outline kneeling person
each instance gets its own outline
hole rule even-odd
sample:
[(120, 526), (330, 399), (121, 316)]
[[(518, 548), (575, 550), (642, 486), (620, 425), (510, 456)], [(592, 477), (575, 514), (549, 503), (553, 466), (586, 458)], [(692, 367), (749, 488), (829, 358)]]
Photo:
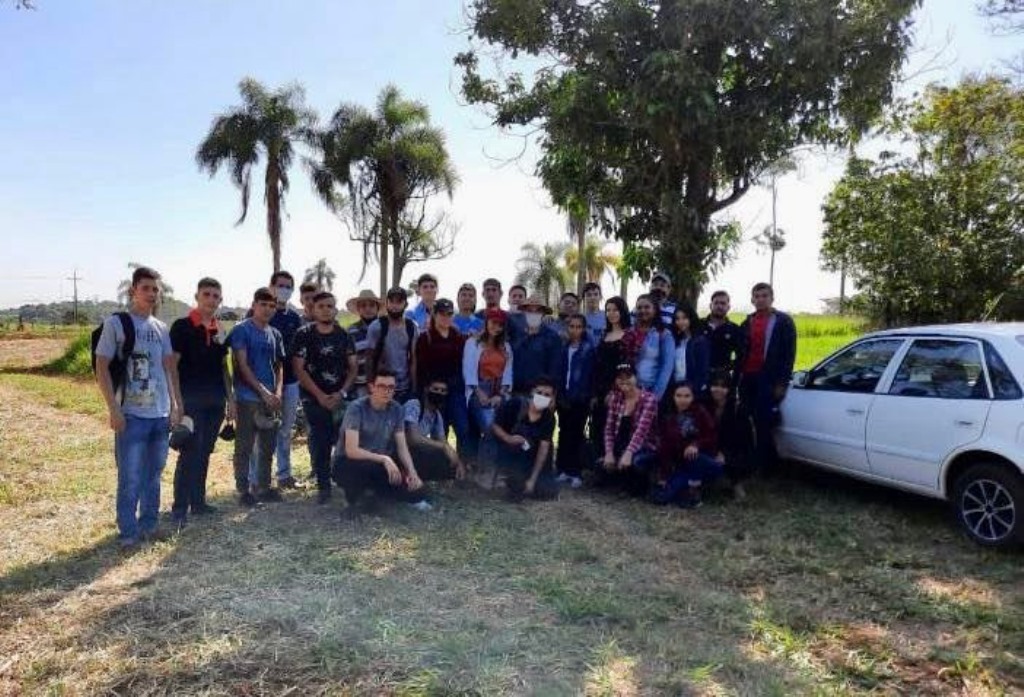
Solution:
[(426, 481), (435, 481), (455, 478), (461, 481), (465, 476), (465, 468), (456, 451), (447, 442), (445, 425), (441, 411), (448, 397), (449, 390), (446, 381), (442, 379), (434, 379), (426, 386), (421, 399), (414, 398), (406, 402), (403, 408), (407, 442), (421, 478)]
[(401, 405), (393, 399), (396, 388), (396, 377), (393, 371), (381, 368), (371, 380), (369, 396), (357, 399), (347, 407), (342, 425), (342, 440), (334, 458), (334, 479), (343, 490), (350, 507), (357, 503), (366, 489), (371, 489), (379, 496), (384, 496), (408, 503), (423, 511), (432, 509), (422, 493), (422, 483), (413, 462), (407, 443), (404, 430), (404, 415)]
[(498, 444), (497, 465), (508, 472), (507, 485), (513, 497), (524, 495), (547, 499), (557, 497), (558, 485), (554, 478), (552, 450), (552, 440), (555, 427), (555, 418), (552, 411), (555, 395), (555, 384), (546, 377), (539, 377), (533, 383), (528, 397), (514, 397), (503, 404), (492, 426), (492, 431)]

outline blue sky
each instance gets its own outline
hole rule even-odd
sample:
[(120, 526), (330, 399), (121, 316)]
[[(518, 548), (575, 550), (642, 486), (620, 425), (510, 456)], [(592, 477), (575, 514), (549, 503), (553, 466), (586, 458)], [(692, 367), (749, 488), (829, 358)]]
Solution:
[[(511, 280), (520, 244), (564, 239), (566, 224), (534, 177), (531, 153), (506, 165), (501, 163), (521, 149), (520, 139), (499, 134), (480, 109), (461, 104), (452, 56), (466, 45), (461, 1), (385, 0), (373, 3), (306, 0), (295, 4), (276, 1), (37, 0), (37, 11), (16, 11), (0, 5), (0, 147), (6, 167), (0, 178), (0, 206), (5, 252), (0, 259), (0, 308), (71, 297), (71, 284), (64, 279), (79, 269), (81, 297), (112, 298), (130, 260), (154, 265), (186, 300), (199, 277), (212, 274), (223, 281), (227, 302), (246, 304), (254, 288), (266, 282), (271, 263), (258, 187), (247, 223), (234, 228), (239, 209), (239, 194), (223, 173), (211, 181), (197, 170), (192, 154), (215, 114), (238, 102), (236, 82), (248, 74), (271, 86), (297, 80), (306, 85), (308, 101), (325, 119), (342, 100), (372, 106), (379, 89), (389, 81), (429, 106), (433, 121), (444, 128), (462, 182), (450, 207), (461, 228), (454, 254), (446, 260), (411, 266), (406, 277), (429, 268), (440, 276), (442, 293), (452, 295), (459, 284), (492, 275)], [(842, 157), (813, 153), (802, 155), (800, 171), (786, 178), (779, 189), (780, 223), (791, 239), (775, 263), (779, 305), (809, 311), (838, 292), (838, 279), (818, 270), (822, 200), (842, 170)], [(1019, 38), (992, 38), (969, 0), (927, 0), (918, 15), (917, 47), (908, 70), (931, 66), (902, 89), (911, 91), (929, 81), (952, 82), (967, 72), (990, 70), (1019, 48)], [(294, 169), (283, 240), (283, 265), (298, 275), (323, 255), (337, 272), (339, 296), (375, 285), (375, 268), (358, 284), (361, 248), (311, 194), (305, 173)], [(767, 276), (768, 260), (747, 243), (736, 262), (710, 285), (730, 289), (741, 307), (750, 284)], [(771, 219), (766, 192), (753, 191), (729, 211), (752, 236)]]

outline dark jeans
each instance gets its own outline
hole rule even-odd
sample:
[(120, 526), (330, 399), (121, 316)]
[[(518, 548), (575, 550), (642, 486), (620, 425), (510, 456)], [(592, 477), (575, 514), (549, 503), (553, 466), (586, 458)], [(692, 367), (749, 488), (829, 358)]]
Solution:
[(223, 399), (212, 399), (191, 401), (186, 398), (184, 404), (184, 413), (193, 420), (193, 433), (180, 450), (177, 460), (174, 476), (174, 499), (171, 512), (180, 517), (184, 517), (190, 507), (193, 512), (205, 506), (206, 485), (210, 456), (214, 449), (224, 416), (225, 406)]
[(476, 453), (476, 449), (472, 447), (469, 420), (469, 411), (465, 396), (465, 386), (457, 383), (449, 385), (449, 393), (442, 413), (446, 427), (446, 432), (450, 427), (455, 433), (458, 452), (462, 458)]
[(403, 483), (393, 487), (389, 482), (385, 466), (378, 462), (360, 459), (349, 459), (340, 450), (335, 456), (333, 462), (333, 474), (335, 482), (344, 490), (346, 499), (349, 505), (355, 505), (366, 490), (371, 489), (380, 497), (386, 497), (408, 503), (417, 503), (425, 499), (422, 489), (414, 492), (407, 490)]
[(561, 405), (557, 408), (559, 439), (556, 461), (558, 471), (569, 476), (579, 477), (582, 469), (585, 446), (585, 429), (589, 413), (589, 404), (569, 404)]
[[(618, 486), (627, 492), (635, 496), (643, 496), (648, 492), (651, 482), (651, 476), (657, 464), (657, 456), (654, 451), (643, 449), (634, 454), (631, 467), (624, 470), (617, 470), (609, 471), (598, 465), (596, 472), (596, 485), (601, 486)], [(617, 463), (623, 451), (617, 451), (614, 455)]]
[(682, 460), (677, 466), (664, 485), (656, 490), (653, 497), (656, 502), (665, 504), (674, 502), (681, 498), (682, 494), (688, 491), (691, 485), (698, 486), (714, 480), (723, 474), (723, 465), (707, 454), (701, 453), (693, 460)]
[(250, 461), (256, 441), (258, 440), (258, 460), (256, 470), (257, 489), (261, 492), (270, 489), (271, 471), (271, 462), (277, 438), (277, 429), (257, 429), (255, 423), (255, 414), (264, 407), (260, 402), (241, 401), (237, 401), (236, 437), (233, 464), (236, 488), (239, 493), (246, 493), (249, 488), (249, 473)]
[(455, 479), (455, 470), (445, 452), (438, 448), (417, 444), (409, 443), (409, 449), (416, 469), (421, 481), (441, 481)]
[(338, 440), (340, 428), (340, 422), (336, 422), (332, 411), (324, 408), (317, 401), (303, 399), (303, 408), (307, 419), (308, 431), (307, 445), (310, 454), (311, 468), (316, 478), (318, 489), (330, 491), (331, 487), (331, 464), (332, 448)]
[[(589, 438), (591, 450), (595, 455), (595, 460), (604, 454), (604, 431), (608, 413), (608, 409), (604, 401), (605, 395), (600, 395), (590, 417), (589, 428)], [(593, 466), (593, 461), (587, 464)]]
[(778, 455), (775, 447), (773, 431), (779, 419), (778, 404), (773, 395), (774, 383), (759, 373), (742, 375), (739, 384), (740, 414), (749, 416), (753, 421), (755, 436), (755, 456), (756, 466), (763, 472), (771, 472), (776, 469), (778, 462)]
[[(512, 494), (522, 494), (526, 481), (529, 477), (536, 461), (536, 453), (534, 449), (527, 451), (501, 443), (497, 447), (497, 465), (506, 473), (506, 485)], [(539, 499), (553, 499), (558, 497), (558, 484), (555, 479), (550, 456), (538, 475), (535, 486), (533, 496)]]

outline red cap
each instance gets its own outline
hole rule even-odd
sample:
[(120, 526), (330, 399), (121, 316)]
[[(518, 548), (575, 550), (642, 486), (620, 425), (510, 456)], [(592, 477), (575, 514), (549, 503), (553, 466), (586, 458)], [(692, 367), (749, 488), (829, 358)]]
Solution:
[(486, 320), (495, 320), (505, 324), (507, 320), (507, 313), (499, 308), (491, 308), (486, 310), (484, 316)]

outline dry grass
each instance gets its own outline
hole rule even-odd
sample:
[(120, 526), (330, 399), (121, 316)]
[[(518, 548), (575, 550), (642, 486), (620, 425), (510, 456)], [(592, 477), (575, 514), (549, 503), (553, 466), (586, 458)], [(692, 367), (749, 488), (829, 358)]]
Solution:
[[(511, 506), (473, 488), (446, 487), (436, 491), (437, 511), (427, 515), (394, 509), (353, 524), (338, 520), (338, 505), (317, 507), (308, 493), (293, 494), (281, 504), (246, 512), (232, 503), (228, 448), (217, 447), (211, 495), (223, 514), (195, 522), (175, 539), (124, 559), (112, 548), (114, 471), (100, 402), (90, 384), (37, 375), (0, 375), (0, 671), (0, 694), (275, 695), (585, 694), (589, 695), (1008, 694), (1024, 691), (1024, 596), (1020, 556), (986, 552), (962, 540), (939, 505), (822, 475), (803, 474), (753, 487), (747, 503), (711, 502), (699, 511), (666, 510), (589, 492), (567, 492), (559, 502)], [(165, 476), (165, 510), (169, 504), (171, 465)], [(308, 471), (308, 462), (297, 449), (298, 470)]]
[(0, 369), (25, 368), (39, 366), (59, 357), (68, 343), (67, 338), (53, 338), (43, 339), (35, 338), (30, 340), (26, 339), (0, 339)]

